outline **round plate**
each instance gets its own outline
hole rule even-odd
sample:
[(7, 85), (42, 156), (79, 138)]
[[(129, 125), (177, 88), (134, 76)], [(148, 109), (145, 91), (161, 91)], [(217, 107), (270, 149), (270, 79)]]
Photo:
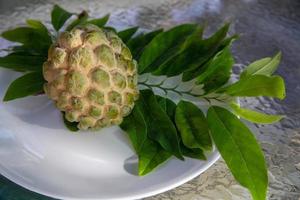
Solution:
[[(52, 197), (60, 199), (136, 199), (151, 196), (174, 188), (194, 178), (207, 169), (220, 157), (216, 150), (207, 155), (207, 161), (201, 161), (187, 158), (184, 162), (176, 159), (171, 159), (149, 175), (142, 177), (137, 176), (137, 158), (125, 134), (117, 127), (112, 127), (96, 132), (83, 132), (73, 133), (67, 130), (63, 125), (60, 113), (45, 95), (30, 97), (9, 102), (0, 102), (0, 173), (16, 183), (30, 190)], [(0, 70), (0, 93), (2, 98), (10, 82), (18, 77), (18, 73)]]

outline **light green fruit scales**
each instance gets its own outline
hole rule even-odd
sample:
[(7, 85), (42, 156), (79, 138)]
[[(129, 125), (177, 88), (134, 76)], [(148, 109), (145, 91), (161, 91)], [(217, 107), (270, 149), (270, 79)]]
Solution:
[(120, 124), (125, 116), (129, 115), (134, 106), (134, 101), (138, 99), (137, 76), (137, 63), (132, 58), (130, 51), (117, 35), (114, 32), (105, 30), (92, 25), (85, 25), (87, 26), (77, 27), (69, 32), (64, 32), (59, 35), (57, 42), (50, 47), (48, 54), (48, 60), (44, 63), (43, 70), (44, 77), (47, 82), (44, 86), (45, 93), (54, 101), (59, 110), (63, 111), (67, 120), (71, 122), (78, 122), (78, 128), (84, 130), (91, 128), (96, 129)]

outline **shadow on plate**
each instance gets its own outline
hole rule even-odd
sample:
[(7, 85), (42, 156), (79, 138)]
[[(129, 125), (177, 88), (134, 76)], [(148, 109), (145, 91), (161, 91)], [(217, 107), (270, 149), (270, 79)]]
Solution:
[(130, 174), (135, 175), (133, 176), (138, 176), (138, 159), (137, 155), (132, 155), (131, 157), (127, 158), (124, 162), (124, 167), (125, 171), (129, 173)]

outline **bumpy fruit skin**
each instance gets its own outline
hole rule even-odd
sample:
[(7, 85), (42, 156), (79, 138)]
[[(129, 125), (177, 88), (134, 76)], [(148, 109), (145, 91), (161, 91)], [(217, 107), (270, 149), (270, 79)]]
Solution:
[(65, 112), (66, 119), (71, 122), (78, 122), (78, 128), (84, 130), (89, 128), (96, 129), (120, 124), (123, 118), (130, 113), (134, 105), (134, 101), (138, 99), (137, 78), (137, 63), (132, 58), (130, 51), (117, 35), (113, 32), (101, 29), (92, 25), (88, 25), (83, 27), (77, 27), (69, 32), (64, 32), (59, 35), (57, 42), (50, 47), (48, 54), (48, 59), (43, 66), (43, 73), (44, 77), (47, 82), (44, 86), (45, 93), (55, 102), (58, 109)]

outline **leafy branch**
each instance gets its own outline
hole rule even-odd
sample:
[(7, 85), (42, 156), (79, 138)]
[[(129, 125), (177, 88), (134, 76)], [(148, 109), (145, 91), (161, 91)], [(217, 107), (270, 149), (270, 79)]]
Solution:
[(163, 87), (164, 82), (165, 80), (162, 81), (158, 83), (147, 83), (147, 79), (146, 81), (140, 82), (139, 81), (139, 85), (141, 85), (147, 87), (149, 89), (153, 90), (154, 88), (158, 88), (164, 91), (164, 92), (166, 96), (169, 92), (173, 92), (177, 94), (182, 97), (184, 96), (182, 95), (187, 95), (195, 97), (201, 97), (201, 95), (194, 93), (193, 92), (193, 88), (186, 90), (188, 91), (179, 90), (179, 85), (176, 85), (170, 88), (171, 87)]
[[(180, 99), (184, 99), (193, 97), (198, 99), (200, 101), (201, 99), (207, 101), (207, 103), (211, 104), (213, 100), (224, 104), (229, 102), (230, 96), (222, 94), (211, 93), (205, 94), (203, 89), (203, 85), (198, 85), (194, 84), (196, 80), (189, 81), (184, 83), (185, 82), (178, 81), (172, 84), (172, 86), (166, 86), (166, 84), (165, 83), (169, 81), (169, 78), (162, 77), (165, 79), (161, 80), (157, 80), (154, 84), (146, 78), (147, 79), (138, 82), (139, 86), (142, 88), (153, 90), (157, 89), (161, 90), (165, 94), (161, 95), (166, 97), (171, 93), (175, 93)], [(190, 85), (190, 87), (186, 88), (185, 89), (183, 85)]]

